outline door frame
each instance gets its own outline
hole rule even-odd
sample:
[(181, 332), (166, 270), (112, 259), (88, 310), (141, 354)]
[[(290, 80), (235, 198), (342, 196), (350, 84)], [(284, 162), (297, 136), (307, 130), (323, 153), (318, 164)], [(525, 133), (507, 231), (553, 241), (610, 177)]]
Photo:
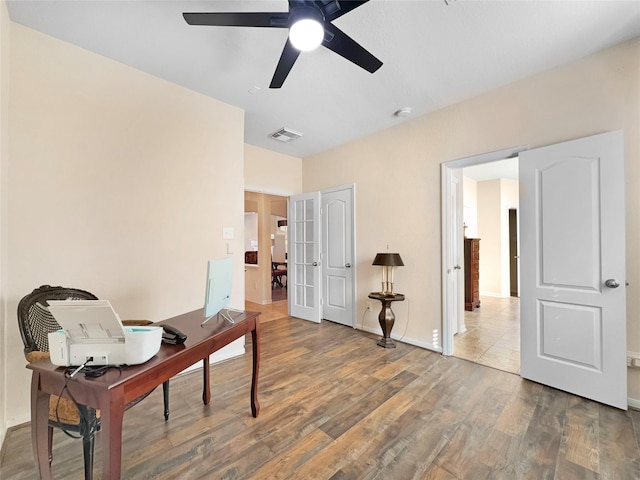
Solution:
[(452, 293), (447, 298), (443, 298), (443, 316), (446, 309), (446, 318), (450, 319), (449, 327), (451, 339), (455, 333), (462, 333), (466, 331), (464, 320), (464, 244), (462, 240), (463, 224), (463, 197), (462, 193), (463, 185), (462, 173), (461, 168), (442, 170), (443, 176), (443, 195), (446, 195), (448, 207), (448, 215), (442, 217), (443, 246), (446, 236), (447, 250), (443, 252), (442, 284), (444, 289)]
[[(448, 279), (449, 271), (453, 267), (448, 260), (453, 257), (451, 236), (456, 235), (460, 238), (464, 235), (459, 229), (451, 225), (452, 212), (450, 183), (452, 179), (453, 170), (491, 162), (516, 156), (521, 152), (530, 148), (525, 145), (447, 161), (441, 164), (441, 226), (442, 240), (441, 263), (442, 289), (442, 354), (449, 356), (454, 353), (453, 336), (458, 324), (458, 318), (453, 318), (449, 306), (452, 301), (460, 302), (459, 296), (464, 294), (464, 288), (459, 288), (454, 292), (450, 291)], [(464, 309), (459, 314), (464, 315)]]

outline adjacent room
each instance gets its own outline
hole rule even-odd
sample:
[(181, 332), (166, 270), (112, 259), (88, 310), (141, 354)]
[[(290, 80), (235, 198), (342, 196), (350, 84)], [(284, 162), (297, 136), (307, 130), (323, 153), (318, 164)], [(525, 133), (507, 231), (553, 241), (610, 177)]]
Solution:
[[(163, 1), (0, 0), (0, 478), (15, 479), (426, 479), (640, 479), (640, 253), (640, 13), (640, 3), (632, 1), (554, 2), (472, 0)], [(99, 307), (104, 323), (82, 320), (29, 339), (23, 318), (55, 316), (61, 306), (70, 310)], [(113, 360), (143, 334), (154, 335), (156, 350), (135, 360)], [(300, 19), (317, 32), (315, 48), (296, 43)], [(37, 296), (57, 286), (74, 289), (55, 299)], [(509, 162), (509, 169), (488, 173), (489, 164)]]
[[(464, 330), (456, 334), (454, 352), (455, 356), (514, 373), (520, 373), (520, 326), (518, 228), (519, 193), (518, 158), (510, 158), (463, 169), (463, 219), (465, 262), (465, 297)], [(472, 252), (478, 257), (475, 263), (471, 260)]]

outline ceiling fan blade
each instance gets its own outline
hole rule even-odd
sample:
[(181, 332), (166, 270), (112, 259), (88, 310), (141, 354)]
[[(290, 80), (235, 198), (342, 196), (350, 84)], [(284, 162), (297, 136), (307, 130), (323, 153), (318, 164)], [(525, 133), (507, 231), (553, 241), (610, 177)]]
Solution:
[[(325, 11), (325, 18), (327, 22), (332, 21), (368, 2), (370, 0), (361, 0), (359, 1), (343, 1), (339, 2), (339, 9), (334, 12), (330, 10), (328, 11), (323, 8), (323, 11)], [(334, 3), (332, 2), (326, 2), (326, 0), (320, 3)]]
[(371, 73), (379, 69), (383, 64), (382, 62), (333, 24), (327, 22), (324, 26), (325, 30), (325, 36), (322, 45)]
[(289, 28), (289, 12), (205, 12), (202, 13), (183, 13), (184, 20), (190, 25), (223, 26), (271, 27), (276, 28)]
[(293, 47), (288, 37), (274, 74), (269, 88), (280, 88), (283, 84), (300, 53), (300, 51)]

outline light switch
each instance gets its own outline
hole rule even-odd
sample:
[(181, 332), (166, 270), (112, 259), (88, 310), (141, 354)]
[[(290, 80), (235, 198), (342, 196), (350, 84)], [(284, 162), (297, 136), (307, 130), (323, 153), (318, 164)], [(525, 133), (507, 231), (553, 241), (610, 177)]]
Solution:
[(223, 230), (223, 239), (233, 239), (234, 237), (234, 231), (233, 227), (224, 227)]

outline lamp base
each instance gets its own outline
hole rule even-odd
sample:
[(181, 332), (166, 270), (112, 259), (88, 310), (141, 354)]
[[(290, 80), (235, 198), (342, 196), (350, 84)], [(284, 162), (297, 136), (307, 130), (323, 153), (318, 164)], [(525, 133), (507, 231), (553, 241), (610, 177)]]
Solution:
[(393, 288), (393, 282), (383, 281), (382, 284), (382, 288), (380, 294), (387, 296), (392, 296), (394, 295)]

